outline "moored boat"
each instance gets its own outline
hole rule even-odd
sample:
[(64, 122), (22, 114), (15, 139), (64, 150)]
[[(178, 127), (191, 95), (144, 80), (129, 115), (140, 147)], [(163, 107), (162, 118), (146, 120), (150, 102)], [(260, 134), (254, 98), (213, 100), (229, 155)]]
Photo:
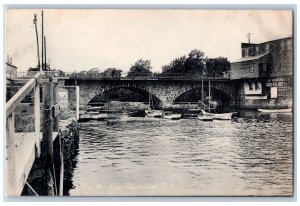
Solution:
[(168, 119), (175, 120), (179, 120), (181, 118), (182, 114), (178, 114), (170, 113), (165, 112), (164, 114), (163, 112), (163, 118)]
[(149, 108), (150, 109), (146, 109), (145, 112), (145, 113), (148, 117), (152, 117), (161, 118), (163, 116), (163, 112), (160, 110), (153, 110)]
[(232, 116), (234, 113), (235, 112), (229, 113), (210, 113), (203, 110), (200, 111), (205, 115), (209, 115), (213, 116), (213, 119), (224, 120), (231, 120)]
[(154, 107), (153, 98), (150, 92), (149, 95), (149, 108), (147, 109), (145, 109), (145, 115), (149, 117), (161, 118), (163, 115), (163, 111), (161, 110), (155, 110)]
[(292, 108), (286, 108), (284, 109), (258, 109), (259, 112), (268, 113), (291, 113), (292, 112)]
[(199, 120), (206, 121), (213, 121), (214, 118), (213, 115), (207, 114), (199, 114), (198, 117)]
[(107, 119), (108, 115), (109, 114), (104, 113), (96, 114), (85, 113), (87, 114), (81, 114), (79, 120), (82, 121), (96, 120), (100, 120), (99, 121)]

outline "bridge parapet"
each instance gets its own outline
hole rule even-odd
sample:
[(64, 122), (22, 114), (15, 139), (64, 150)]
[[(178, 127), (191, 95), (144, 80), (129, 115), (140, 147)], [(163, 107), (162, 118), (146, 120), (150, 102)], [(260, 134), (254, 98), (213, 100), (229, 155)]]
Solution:
[[(178, 97), (191, 90), (201, 90), (201, 81), (177, 80), (179, 81), (167, 80), (127, 80), (122, 81), (118, 80), (77, 80), (76, 83), (80, 88), (80, 107), (85, 108), (90, 101), (95, 97), (100, 94), (116, 89), (121, 88), (126, 88), (138, 91), (140, 90), (145, 91), (151, 94), (159, 100), (159, 105), (162, 107), (167, 107), (171, 106)], [(228, 99), (232, 99), (233, 102), (235, 98), (234, 95), (235, 94), (233, 82), (226, 80), (228, 81), (212, 81), (211, 84), (212, 90), (216, 90), (223, 95)], [(71, 79), (65, 80), (67, 85), (75, 85), (75, 81)], [(208, 80), (205, 80), (204, 85), (204, 89), (208, 91)]]

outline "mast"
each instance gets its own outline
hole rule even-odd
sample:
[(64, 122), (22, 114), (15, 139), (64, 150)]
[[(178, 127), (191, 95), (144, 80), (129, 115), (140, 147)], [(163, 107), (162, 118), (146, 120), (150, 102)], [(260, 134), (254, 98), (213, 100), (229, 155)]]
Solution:
[(211, 89), (210, 80), (209, 83), (209, 96), (208, 109), (210, 113), (210, 107), (211, 93)]
[(151, 109), (151, 99), (150, 101), (151, 95), (149, 91), (149, 109)]
[(203, 106), (204, 102), (204, 85), (203, 81), (204, 75), (204, 71), (206, 67), (206, 62), (203, 62), (202, 78), (202, 83), (201, 90), (202, 88), (201, 95), (201, 99), (202, 107), (205, 111), (205, 106)]

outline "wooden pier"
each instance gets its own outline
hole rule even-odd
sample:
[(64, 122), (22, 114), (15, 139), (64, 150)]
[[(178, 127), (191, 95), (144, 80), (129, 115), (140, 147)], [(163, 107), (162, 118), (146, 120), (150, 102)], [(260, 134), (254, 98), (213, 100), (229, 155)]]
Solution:
[[(45, 176), (46, 181), (53, 181), (54, 185), (54, 188), (49, 188), (54, 191), (54, 195), (62, 195), (63, 181), (63, 162), (61, 152), (61, 144), (56, 144), (59, 148), (53, 149), (53, 143), (59, 136), (59, 113), (58, 94), (57, 89), (58, 83), (57, 79), (50, 77), (47, 79), (42, 79), (39, 72), (35, 76), (28, 80), (26, 84), (6, 103), (6, 116), (7, 120), (6, 133), (6, 174), (7, 195), (12, 196), (20, 196), (27, 181), (30, 172), (36, 158), (40, 158), (43, 165), (43, 169), (46, 171)], [(33, 91), (34, 93), (34, 119), (35, 131), (33, 132), (25, 133), (15, 132), (15, 119), (14, 114), (16, 108), (26, 96)], [(59, 166), (53, 163), (53, 156), (61, 158)], [(43, 103), (40, 102), (40, 87), (43, 87), (42, 94), (43, 92)], [(59, 154), (53, 154), (54, 151)], [(41, 123), (41, 116), (43, 117)], [(60, 173), (56, 174), (58, 170)]]

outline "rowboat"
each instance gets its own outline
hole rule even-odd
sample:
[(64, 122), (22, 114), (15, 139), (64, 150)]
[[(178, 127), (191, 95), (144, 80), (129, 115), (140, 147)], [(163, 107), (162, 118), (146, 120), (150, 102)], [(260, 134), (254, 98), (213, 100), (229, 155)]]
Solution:
[(259, 112), (270, 113), (291, 113), (292, 112), (292, 108), (287, 108), (285, 109), (258, 109)]
[(147, 109), (146, 108), (145, 113), (148, 117), (152, 117), (161, 118), (163, 116), (163, 112), (160, 110), (155, 110)]
[(105, 113), (99, 114), (100, 113), (96, 114), (87, 113), (85, 114), (81, 114), (80, 117), (80, 121), (84, 121), (95, 120), (104, 120), (108, 118), (108, 114)]
[(199, 120), (206, 121), (213, 121), (214, 118), (213, 115), (207, 114), (199, 114), (198, 117)]
[(231, 112), (233, 113), (210, 113), (203, 110), (201, 110), (202, 114), (205, 115), (209, 115), (213, 116), (213, 119), (224, 120), (231, 120), (233, 114), (235, 113)]
[(180, 119), (182, 115), (180, 114), (176, 114), (164, 113), (163, 118), (168, 119), (175, 120), (179, 120)]

